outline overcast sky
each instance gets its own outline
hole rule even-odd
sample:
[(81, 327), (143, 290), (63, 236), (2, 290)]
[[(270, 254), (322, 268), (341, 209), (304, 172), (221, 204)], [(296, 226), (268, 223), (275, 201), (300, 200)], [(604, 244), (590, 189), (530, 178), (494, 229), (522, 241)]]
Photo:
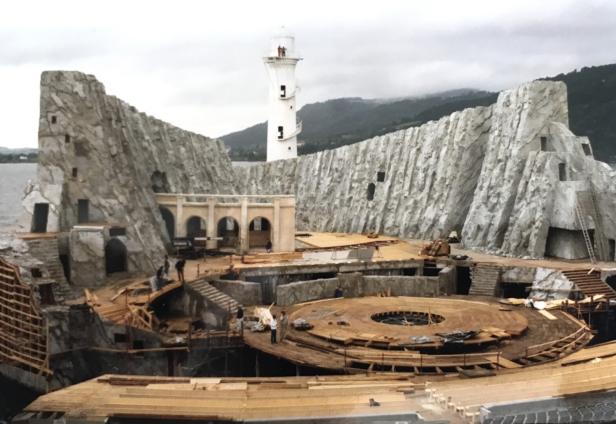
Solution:
[(77, 70), (96, 75), (107, 90), (140, 110), (179, 126), (214, 138), (266, 120), (267, 78), (261, 58), (267, 50), (270, 36), (283, 24), (295, 34), (297, 49), (304, 59), (298, 66), (299, 105), (340, 97), (356, 96), (374, 98), (418, 95), (461, 87), (500, 90), (543, 76), (552, 75), (586, 66), (616, 62), (616, 1), (568, 0), (471, 1), (467, 0), (291, 1), (155, 1), (79, 1), (49, 0), (38, 2), (20, 0), (3, 2), (0, 18), (0, 147), (36, 147), (37, 141), (40, 71), (51, 69)]

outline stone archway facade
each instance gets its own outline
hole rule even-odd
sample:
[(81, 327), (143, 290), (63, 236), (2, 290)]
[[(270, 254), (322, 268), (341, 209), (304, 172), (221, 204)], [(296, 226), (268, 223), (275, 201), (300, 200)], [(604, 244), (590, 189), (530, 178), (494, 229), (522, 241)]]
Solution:
[[(295, 197), (290, 195), (221, 195), (199, 194), (176, 194), (156, 193), (156, 199), (159, 205), (166, 208), (173, 214), (176, 225), (175, 231), (176, 237), (187, 237), (185, 223), (188, 218), (194, 216), (203, 218), (207, 224), (206, 236), (214, 238), (218, 236), (218, 222), (225, 217), (232, 217), (239, 225), (239, 251), (243, 253), (249, 251), (249, 241), (250, 223), (256, 218), (263, 218), (269, 222), (272, 247), (273, 252), (294, 251), (295, 245)], [(218, 248), (218, 240), (209, 240), (206, 246), (210, 249)]]

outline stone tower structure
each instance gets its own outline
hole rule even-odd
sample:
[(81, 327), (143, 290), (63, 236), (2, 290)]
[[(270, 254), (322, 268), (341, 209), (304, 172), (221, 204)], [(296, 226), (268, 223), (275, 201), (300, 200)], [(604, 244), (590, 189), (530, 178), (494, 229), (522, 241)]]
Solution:
[(296, 96), (297, 88), (295, 76), (295, 68), (301, 58), (297, 57), (295, 50), (295, 38), (283, 27), (272, 39), (268, 55), (263, 59), (268, 72), (269, 80), (269, 106), (267, 140), (267, 161), (297, 158), (297, 137), (302, 129), (301, 123), (296, 120)]

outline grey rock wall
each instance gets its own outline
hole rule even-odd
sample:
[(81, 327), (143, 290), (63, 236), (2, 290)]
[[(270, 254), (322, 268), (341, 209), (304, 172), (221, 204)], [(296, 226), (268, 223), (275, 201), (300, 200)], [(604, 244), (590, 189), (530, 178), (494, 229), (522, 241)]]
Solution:
[[(272, 162), (236, 169), (241, 190), (248, 193), (296, 194), (297, 224), (299, 230), (310, 230), (352, 232), (375, 231), (393, 235), (428, 239), (445, 236), (453, 229), (461, 229), (473, 196), (487, 140), (492, 109), (488, 106), (456, 112), (438, 121), (430, 122), (422, 126), (396, 132), (337, 149), (324, 151), (290, 160)], [(375, 184), (373, 201), (368, 199), (369, 184)], [(382, 182), (378, 182), (379, 172), (384, 173)]]
[[(503, 255), (543, 258), (548, 244), (552, 255), (567, 258), (586, 250), (575, 234), (571, 238), (579, 241), (574, 245), (558, 250), (557, 229), (567, 229), (579, 233), (582, 228), (575, 215), (576, 200), (591, 191), (596, 193), (601, 232), (613, 245), (616, 234), (616, 172), (605, 164), (593, 159), (588, 138), (576, 136), (568, 130), (567, 87), (561, 82), (535, 81), (501, 93), (495, 105), (465, 110), (418, 127), (391, 133), (352, 145), (288, 160), (265, 163), (237, 169), (239, 190), (248, 193), (295, 194), (297, 203), (297, 228), (303, 230), (354, 232), (375, 231), (404, 238), (429, 239), (444, 237), (454, 229), (460, 233), (465, 247)], [(586, 228), (597, 229), (589, 206)], [(374, 199), (367, 199), (370, 184), (374, 184)]]
[(431, 297), (440, 294), (449, 294), (451, 287), (449, 278), (417, 276), (365, 276), (359, 273), (340, 274), (338, 278), (312, 280), (292, 283), (281, 285), (276, 288), (276, 304), (280, 306), (286, 306), (309, 301), (335, 297), (334, 293), (337, 287), (342, 288), (344, 297), (350, 297), (374, 296), (381, 293), (390, 292), (392, 296), (412, 296)]
[(89, 199), (89, 221), (100, 225), (124, 227), (130, 256), (128, 272), (153, 272), (162, 259), (166, 234), (162, 229), (164, 225), (154, 198), (154, 191), (209, 193), (232, 193), (235, 189), (235, 176), (222, 142), (183, 130), (140, 112), (132, 106), (115, 97), (106, 94), (104, 86), (94, 76), (76, 72), (51, 71), (42, 73), (39, 130), (39, 151), (38, 184), (29, 187), (23, 203), (25, 212), (21, 221), (22, 230), (30, 231), (34, 203), (45, 202), (51, 204), (47, 230), (67, 234), (78, 221), (78, 199)]

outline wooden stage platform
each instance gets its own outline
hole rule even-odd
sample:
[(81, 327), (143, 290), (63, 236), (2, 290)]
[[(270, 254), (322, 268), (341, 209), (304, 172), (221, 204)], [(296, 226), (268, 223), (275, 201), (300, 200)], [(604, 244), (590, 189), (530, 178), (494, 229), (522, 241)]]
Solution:
[(349, 416), (353, 422), (364, 423), (381, 420), (394, 421), (411, 421), (419, 415), (425, 420), (438, 420), (452, 423), (477, 422), (480, 407), (504, 402), (515, 408), (515, 403), (590, 393), (608, 393), (616, 388), (616, 343), (611, 343), (581, 350), (575, 364), (560, 360), (530, 368), (503, 370), (490, 377), (465, 379), (425, 376), (417, 377), (407, 374), (382, 374), (339, 376), (248, 378), (209, 378), (153, 377), (107, 375), (41, 396), (26, 408), (19, 422), (35, 423), (38, 419), (60, 416), (69, 424), (80, 422), (103, 423), (115, 419), (146, 423), (187, 421), (200, 422), (259, 422), (292, 421), (298, 423), (315, 423)]
[[(288, 325), (282, 343), (271, 344), (268, 332), (261, 333), (244, 331), (245, 344), (265, 353), (300, 365), (352, 373), (370, 371), (411, 372), (418, 374), (443, 374), (473, 371), (491, 371), (506, 368), (513, 368), (553, 361), (579, 350), (591, 340), (592, 334), (585, 324), (562, 311), (552, 311), (550, 319), (536, 310), (523, 307), (505, 307), (494, 300), (462, 296), (454, 298), (369, 297), (349, 299), (330, 299), (300, 304), (287, 308), (290, 323), (299, 318), (306, 320), (314, 327), (308, 330), (297, 330)], [(374, 321), (372, 317), (376, 314), (396, 311), (421, 312), (442, 316), (443, 321), (428, 325), (392, 325)], [(455, 331), (472, 331), (477, 334), (458, 343), (444, 338)]]

